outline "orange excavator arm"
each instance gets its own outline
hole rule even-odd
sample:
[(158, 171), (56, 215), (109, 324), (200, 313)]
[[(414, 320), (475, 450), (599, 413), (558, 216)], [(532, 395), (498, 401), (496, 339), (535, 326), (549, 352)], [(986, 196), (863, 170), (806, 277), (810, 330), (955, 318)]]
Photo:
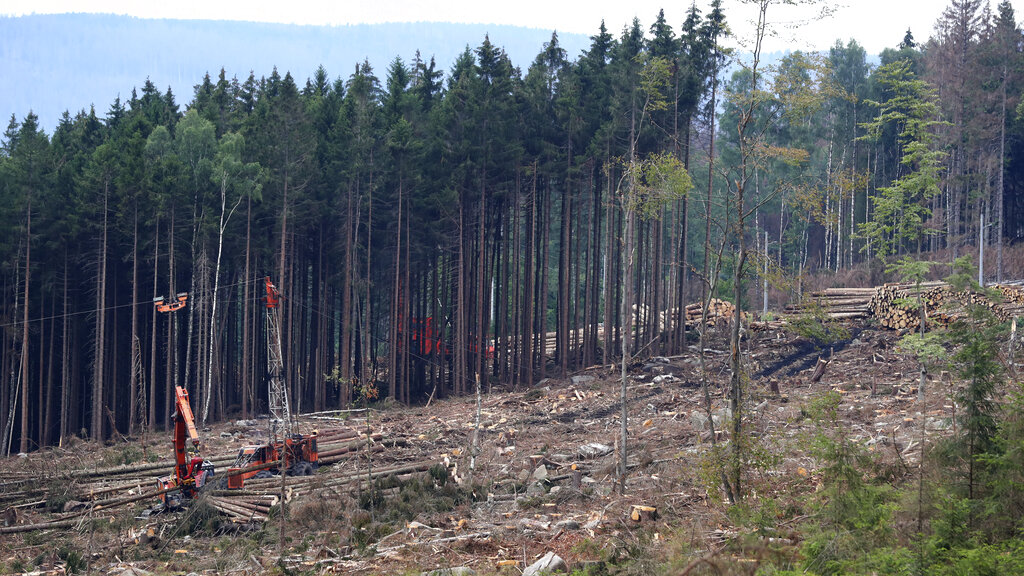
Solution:
[(189, 402), (188, 392), (180, 386), (175, 386), (176, 402), (174, 445), (177, 476), (179, 483), (189, 477), (189, 459), (187, 454), (186, 437), (190, 440), (194, 447), (198, 448), (200, 441)]

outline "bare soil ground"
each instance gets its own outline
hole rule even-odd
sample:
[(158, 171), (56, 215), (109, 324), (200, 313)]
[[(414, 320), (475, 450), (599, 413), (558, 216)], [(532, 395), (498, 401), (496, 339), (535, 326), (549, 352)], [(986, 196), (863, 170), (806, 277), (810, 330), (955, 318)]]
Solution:
[[(574, 570), (644, 573), (673, 562), (681, 571), (691, 560), (729, 553), (724, 546), (750, 530), (726, 514), (717, 485), (704, 481), (711, 441), (696, 349), (682, 356), (650, 359), (629, 372), (629, 472), (623, 495), (617, 488), (620, 425), (619, 374), (615, 366), (599, 366), (562, 378), (549, 378), (527, 391), (484, 391), (481, 404), (478, 445), (475, 449), (476, 397), (437, 399), (428, 407), (379, 406), (367, 412), (342, 412), (302, 418), (304, 429), (319, 428), (321, 452), (338, 452), (310, 477), (260, 480), (235, 495), (212, 489), (184, 511), (143, 517), (156, 500), (125, 501), (152, 490), (152, 477), (170, 473), (170, 434), (160, 432), (103, 446), (82, 442), (0, 462), (0, 531), (0, 572), (127, 574), (241, 574), (276, 573), (414, 574), (445, 567), (469, 567), (479, 574), (517, 574), (547, 552), (555, 552)], [(817, 425), (806, 414), (811, 400), (831, 389), (841, 394), (840, 418), (849, 437), (869, 447), (898, 477), (916, 466), (922, 425), (929, 436), (949, 434), (954, 416), (948, 379), (932, 374), (923, 405), (918, 399), (916, 362), (895, 350), (896, 333), (849, 324), (850, 339), (823, 347), (779, 329), (752, 333), (744, 342), (749, 380), (747, 405), (753, 432), (766, 455), (747, 480), (748, 499), (774, 514), (772, 532), (760, 535), (782, 549), (799, 544), (795, 527), (819, 485), (816, 460), (808, 453), (808, 442)], [(204, 430), (204, 456), (220, 458), (219, 471), (241, 445), (266, 440), (265, 421), (226, 423)], [(712, 339), (706, 354), (715, 427), (720, 430), (727, 417), (724, 393), (729, 377), (723, 332)], [(832, 360), (819, 382), (809, 378), (820, 357)], [(47, 523), (43, 529), (10, 533), (11, 527)], [(283, 539), (280, 500), (283, 493), (286, 508)]]

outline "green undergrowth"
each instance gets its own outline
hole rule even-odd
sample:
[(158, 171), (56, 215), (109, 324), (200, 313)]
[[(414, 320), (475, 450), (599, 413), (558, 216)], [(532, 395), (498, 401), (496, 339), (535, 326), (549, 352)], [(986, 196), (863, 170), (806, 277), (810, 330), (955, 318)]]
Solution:
[[(814, 460), (814, 468), (803, 483), (774, 482), (778, 491), (769, 498), (748, 496), (738, 504), (719, 503), (720, 523), (730, 527), (731, 536), (721, 545), (683, 543), (693, 534), (679, 534), (667, 543), (672, 555), (652, 573), (671, 574), (851, 575), (958, 575), (987, 576), (1024, 574), (1024, 420), (1024, 393), (1019, 385), (1009, 385), (1010, 399), (998, 408), (993, 436), (985, 451), (972, 457), (965, 447), (971, 440), (962, 433), (925, 442), (923, 469), (904, 465), (898, 475), (884, 455), (866, 448), (861, 437), (854, 437), (839, 417), (845, 407), (841, 395), (829, 391), (810, 400), (801, 410), (814, 428), (798, 441)], [(965, 421), (960, 422), (961, 430), (971, 430)]]
[(815, 301), (811, 301), (806, 307), (806, 311), (789, 322), (789, 329), (795, 334), (812, 341), (821, 346), (827, 346), (850, 338), (850, 331), (839, 322), (831, 319), (824, 308)]

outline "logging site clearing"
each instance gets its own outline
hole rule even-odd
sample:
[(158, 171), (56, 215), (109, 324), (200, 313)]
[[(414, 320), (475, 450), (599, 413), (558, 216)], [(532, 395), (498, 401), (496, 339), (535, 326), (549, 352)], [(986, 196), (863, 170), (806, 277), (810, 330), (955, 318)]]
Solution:
[[(180, 509), (157, 513), (156, 478), (173, 469), (170, 432), (157, 430), (101, 445), (79, 440), (0, 462), (0, 572), (44, 574), (422, 574), (533, 574), (542, 568), (598, 574), (652, 573), (655, 566), (676, 565), (680, 572), (700, 561), (707, 567), (742, 566), (752, 574), (766, 555), (798, 554), (801, 527), (822, 487), (821, 465), (809, 445), (825, 424), (812, 407), (824, 396), (837, 398), (835, 429), (868, 451), (893, 484), (916, 472), (923, 443), (955, 433), (957, 404), (951, 398), (960, 384), (946, 371), (929, 372), (922, 392), (918, 362), (898, 345), (901, 337), (914, 324), (893, 311), (906, 285), (881, 289), (830, 290), (815, 295), (822, 312), (813, 317), (798, 310), (749, 324), (742, 341), (747, 385), (744, 418), (760, 452), (748, 467), (746, 511), (764, 516), (756, 524), (730, 514), (710, 463), (717, 448), (727, 443), (729, 361), (727, 320), (712, 318), (703, 357), (709, 385), (710, 411), (702, 389), (702, 370), (696, 340), (685, 355), (647, 358), (628, 367), (628, 470), (623, 491), (619, 486), (620, 367), (602, 364), (561, 378), (547, 378), (527, 390), (485, 389), (479, 397), (441, 398), (421, 407), (382, 402), (368, 407), (298, 416), (299, 428), (317, 433), (320, 466), (314, 475), (249, 478), (242, 489), (229, 490), (221, 479), (242, 446), (267, 441), (269, 425), (265, 419), (226, 422), (200, 430), (202, 456), (218, 470), (194, 500)], [(1019, 287), (1009, 287), (999, 313), (1020, 316)], [(932, 299), (953, 297), (939, 284), (924, 287)], [(830, 338), (809, 337), (806, 322), (817, 323)]]

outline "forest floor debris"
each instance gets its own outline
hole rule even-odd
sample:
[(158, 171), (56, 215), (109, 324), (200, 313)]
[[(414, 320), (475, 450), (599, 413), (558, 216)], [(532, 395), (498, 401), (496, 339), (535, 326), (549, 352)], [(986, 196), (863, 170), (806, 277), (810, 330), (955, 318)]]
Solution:
[[(701, 465), (711, 446), (711, 423), (718, 434), (729, 415), (725, 395), (728, 355), (706, 353), (713, 405), (708, 418), (695, 348), (686, 354), (652, 361), (629, 373), (629, 470), (624, 494), (619, 492), (616, 464), (621, 452), (618, 370), (611, 364), (547, 380), (531, 390), (493, 390), (482, 398), (479, 453), (472, 452), (477, 403), (473, 397), (436, 399), (429, 408), (420, 406), (326, 413), (305, 420), (303, 427), (320, 429), (320, 454), (330, 454), (316, 475), (305, 477), (248, 481), (243, 491), (209, 490), (185, 511), (147, 515), (157, 498), (139, 499), (155, 490), (154, 477), (170, 470), (170, 434), (160, 431), (106, 446), (80, 441), (0, 462), (0, 572), (72, 573), (88, 566), (92, 574), (199, 573), (415, 573), (457, 568), (483, 574), (515, 574), (556, 557), (572, 568), (616, 562), (646, 550), (636, 562), (652, 562), (683, 545), (694, 558), (714, 553), (743, 531), (725, 513), (716, 487), (702, 479)], [(756, 500), (776, 499), (779, 517), (785, 516), (789, 500), (820, 488), (818, 464), (806, 448), (814, 427), (806, 409), (814, 398), (830, 390), (841, 396), (840, 419), (849, 436), (890, 464), (894, 475), (916, 466), (921, 436), (949, 435), (956, 419), (950, 396), (954, 383), (944, 374), (931, 374), (923, 405), (918, 400), (917, 362), (898, 351), (895, 334), (857, 323), (844, 339), (824, 347), (779, 329), (750, 332), (744, 345), (750, 382), (748, 409), (754, 431), (777, 458), (749, 480)], [(264, 436), (262, 420), (225, 422), (203, 431), (203, 454), (224, 471), (241, 446)], [(816, 383), (810, 376), (819, 357), (828, 360), (829, 368)], [(772, 545), (795, 546), (794, 535), (775, 533)], [(723, 348), (724, 330), (709, 345)], [(283, 540), (280, 535), (282, 502), (286, 508)]]

